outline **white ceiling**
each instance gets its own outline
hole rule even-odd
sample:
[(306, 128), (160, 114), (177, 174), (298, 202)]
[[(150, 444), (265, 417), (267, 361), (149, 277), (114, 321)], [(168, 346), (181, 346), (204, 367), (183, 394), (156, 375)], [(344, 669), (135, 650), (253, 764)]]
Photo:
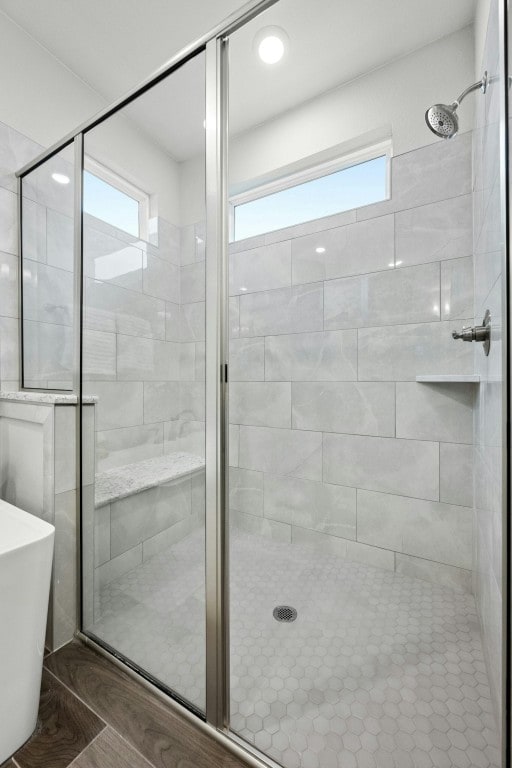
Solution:
[[(312, 0), (281, 0), (277, 4), (233, 35), (230, 45), (232, 102), (237, 105), (237, 114), (231, 114), (232, 133), (242, 132), (333, 88), (472, 23), (475, 11), (475, 0)], [(0, 9), (103, 97), (111, 102), (135, 86), (180, 49), (207, 31), (244, 3), (236, 0), (101, 0), (0, 0)], [(144, 101), (131, 107), (131, 114), (141, 127), (175, 159), (181, 161), (199, 152), (203, 143), (204, 84), (202, 77), (203, 57), (145, 96)], [(271, 67), (262, 64), (253, 53), (253, 39), (258, 29), (271, 23), (283, 27), (291, 40), (285, 61)]]

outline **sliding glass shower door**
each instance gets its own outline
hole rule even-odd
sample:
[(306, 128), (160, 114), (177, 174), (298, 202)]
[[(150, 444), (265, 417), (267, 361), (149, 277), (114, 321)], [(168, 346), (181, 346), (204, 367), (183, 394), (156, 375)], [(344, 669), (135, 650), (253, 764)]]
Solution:
[(83, 183), (83, 446), (83, 626), (86, 633), (127, 660), (149, 678), (201, 713), (205, 711), (205, 179), (205, 55), (202, 51), (144, 93), (84, 134)]

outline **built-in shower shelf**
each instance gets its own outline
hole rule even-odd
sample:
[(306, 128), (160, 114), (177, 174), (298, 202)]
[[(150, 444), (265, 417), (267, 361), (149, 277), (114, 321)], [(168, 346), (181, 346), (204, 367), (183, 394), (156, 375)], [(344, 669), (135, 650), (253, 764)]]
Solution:
[(480, 384), (480, 375), (476, 374), (461, 375), (441, 374), (436, 374), (432, 375), (422, 375), (416, 376), (416, 381), (422, 383), (469, 383)]

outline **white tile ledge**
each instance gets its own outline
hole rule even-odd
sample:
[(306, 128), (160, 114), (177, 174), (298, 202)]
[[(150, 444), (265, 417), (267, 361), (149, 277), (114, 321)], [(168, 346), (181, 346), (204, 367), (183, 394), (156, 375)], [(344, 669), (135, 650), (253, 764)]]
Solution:
[(107, 504), (161, 484), (197, 474), (205, 468), (205, 460), (198, 456), (187, 453), (172, 453), (167, 455), (132, 463), (97, 474), (95, 481), (95, 508), (101, 507)]
[[(78, 399), (76, 395), (72, 394), (45, 392), (13, 391), (0, 391), (0, 400), (5, 400), (22, 402), (52, 404), (55, 405), (63, 404), (68, 405), (77, 403)], [(83, 397), (83, 403), (88, 404), (96, 403), (99, 397), (92, 395)]]
[(461, 375), (441, 374), (436, 374), (432, 375), (422, 375), (416, 376), (416, 382), (425, 383), (474, 383), (476, 384), (480, 383), (480, 375), (476, 374)]

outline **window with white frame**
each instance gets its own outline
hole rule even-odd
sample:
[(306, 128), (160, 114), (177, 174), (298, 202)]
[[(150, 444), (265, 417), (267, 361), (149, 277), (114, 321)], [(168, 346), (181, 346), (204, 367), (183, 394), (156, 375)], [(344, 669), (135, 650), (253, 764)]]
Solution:
[(148, 240), (149, 211), (149, 195), (114, 172), (91, 158), (86, 158), (84, 164), (84, 174), (83, 207), (85, 212), (135, 237)]
[(241, 194), (231, 197), (231, 240), (239, 240), (317, 219), (384, 200), (389, 197), (389, 160), (391, 156), (391, 142), (384, 142), (377, 145), (291, 174), (269, 183), (255, 187)]

